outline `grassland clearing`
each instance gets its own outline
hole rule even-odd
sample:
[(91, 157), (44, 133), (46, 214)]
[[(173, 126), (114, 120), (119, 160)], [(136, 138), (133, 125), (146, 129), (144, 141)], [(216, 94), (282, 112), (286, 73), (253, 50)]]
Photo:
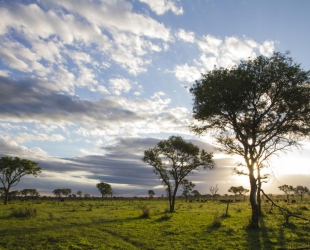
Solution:
[[(228, 216), (222, 216), (226, 211), (226, 205), (218, 202), (186, 202), (178, 200), (176, 204), (176, 209), (174, 213), (167, 213), (168, 205), (166, 200), (155, 199), (151, 200), (107, 200), (102, 202), (98, 200), (68, 200), (59, 203), (55, 200), (21, 202), (16, 200), (7, 205), (0, 205), (0, 235), (2, 243), (0, 249), (150, 249), (276, 249), (280, 247), (299, 247), (310, 245), (310, 222), (291, 218), (287, 226), (283, 215), (276, 208), (269, 212), (270, 204), (265, 203), (263, 207), (265, 214), (260, 220), (260, 229), (247, 228), (252, 211), (248, 202), (231, 203), (229, 207)], [(310, 219), (310, 205), (306, 202), (287, 205), (290, 209)], [(17, 216), (13, 212), (21, 208), (36, 211), (28, 216)], [(283, 201), (282, 205), (287, 206)]]

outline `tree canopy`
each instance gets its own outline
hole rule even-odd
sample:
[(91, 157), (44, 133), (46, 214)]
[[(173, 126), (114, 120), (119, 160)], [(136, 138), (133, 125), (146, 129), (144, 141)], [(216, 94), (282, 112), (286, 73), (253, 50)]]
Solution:
[(60, 199), (61, 195), (65, 195), (67, 198), (70, 193), (71, 195), (72, 190), (71, 192), (71, 189), (67, 188), (63, 188), (61, 189), (56, 189), (52, 191), (54, 195), (59, 197)]
[(163, 140), (158, 143), (156, 147), (144, 151), (144, 156), (143, 161), (147, 163), (153, 167), (155, 173), (163, 183), (168, 195), (170, 208), (170, 212), (174, 211), (175, 198), (177, 193), (178, 188), (190, 172), (201, 168), (206, 169), (210, 169), (214, 168), (214, 163), (212, 159), (212, 153), (208, 153), (204, 150), (201, 150), (191, 142), (186, 142), (181, 136), (170, 136), (167, 140)]
[(185, 199), (187, 201), (188, 196), (192, 193), (193, 189), (195, 186), (195, 184), (190, 181), (186, 179), (183, 179), (181, 183), (180, 183), (183, 189), (182, 194), (182, 195)]
[(299, 195), (302, 202), (303, 198), (303, 195), (309, 192), (309, 189), (308, 188), (304, 186), (298, 185), (298, 187), (297, 185), (295, 189), (294, 187), (294, 190), (295, 194)]
[(102, 196), (102, 200), (103, 202), (103, 198), (108, 195), (110, 195), (114, 192), (112, 192), (112, 188), (110, 184), (102, 182), (101, 182), (97, 184), (96, 185), (96, 186), (99, 192), (100, 192)]
[(289, 185), (285, 184), (277, 187), (279, 188), (279, 189), (285, 193), (286, 197), (287, 203), (289, 202), (289, 195), (294, 192), (294, 189), (292, 185)]
[(21, 159), (17, 157), (14, 158), (6, 156), (1, 158), (0, 159), (0, 180), (3, 186), (4, 190), (5, 197), (4, 198), (4, 204), (8, 204), (8, 199), (10, 188), (17, 185), (20, 181), (23, 176), (28, 175), (32, 175), (36, 177), (40, 172), (41, 174), (41, 167), (37, 166), (38, 164), (37, 162), (31, 161), (27, 159)]
[(153, 197), (155, 194), (156, 193), (152, 190), (148, 190), (148, 192), (149, 198), (153, 198)]
[(261, 56), (243, 61), (237, 66), (230, 68), (215, 68), (211, 71), (202, 75), (202, 79), (198, 80), (189, 90), (194, 95), (193, 114), (198, 123), (192, 126), (193, 130), (198, 133), (202, 133), (206, 131), (213, 131), (216, 139), (222, 150), (229, 154), (236, 154), (242, 156), (249, 173), (250, 184), (251, 188), (250, 199), (252, 210), (252, 224), (258, 226), (259, 211), (256, 200), (258, 175), (260, 169), (271, 156), (292, 146), (297, 145), (300, 138), (309, 135), (310, 127), (310, 71), (304, 71), (299, 64), (295, 63), (288, 53), (282, 54), (277, 52), (270, 57)]

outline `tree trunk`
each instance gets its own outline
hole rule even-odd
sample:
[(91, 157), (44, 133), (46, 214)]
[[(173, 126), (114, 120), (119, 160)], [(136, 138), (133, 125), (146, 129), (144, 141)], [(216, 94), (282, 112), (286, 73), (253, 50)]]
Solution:
[(170, 207), (170, 211), (171, 213), (174, 212), (175, 200), (175, 195), (174, 192), (171, 198)]
[(261, 191), (260, 193), (261, 186), (262, 184), (260, 179), (258, 179), (258, 183), (257, 196), (257, 197), (258, 213), (260, 217), (262, 215), (261, 202)]
[(174, 212), (175, 200), (175, 199), (177, 192), (178, 186), (176, 185), (173, 192), (171, 199), (170, 208), (170, 212)]
[(10, 187), (8, 185), (8, 188), (4, 188), (5, 195), (4, 200), (4, 205), (7, 205), (8, 203), (9, 191)]
[(174, 210), (175, 201), (174, 197), (172, 197), (170, 205), (170, 211), (171, 213), (175, 211)]
[(250, 170), (249, 173), (250, 184), (251, 188), (250, 193), (250, 202), (252, 211), (252, 215), (251, 220), (252, 226), (256, 227), (260, 226), (258, 225), (259, 215), (259, 208), (257, 202), (256, 196), (257, 192), (256, 179), (253, 173), (254, 172)]
[(260, 192), (262, 184), (261, 177), (260, 167), (258, 164), (257, 169), (257, 181), (258, 181), (257, 185), (258, 183), (257, 188), (258, 188), (257, 191), (257, 197), (258, 213), (260, 217), (262, 215), (261, 204), (261, 190)]

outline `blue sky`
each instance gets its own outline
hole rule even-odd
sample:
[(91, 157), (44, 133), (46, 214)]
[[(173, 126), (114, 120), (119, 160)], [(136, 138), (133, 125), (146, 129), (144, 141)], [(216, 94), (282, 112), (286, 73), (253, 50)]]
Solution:
[[(158, 196), (164, 193), (161, 183), (149, 167), (141, 161), (144, 150), (154, 146), (161, 140), (173, 135), (180, 135), (215, 154), (217, 168), (211, 171), (203, 171), (190, 176), (200, 193), (209, 193), (209, 187), (218, 184), (220, 194), (225, 194), (230, 186), (241, 185), (248, 187), (248, 180), (231, 175), (231, 170), (235, 165), (235, 159), (215, 152), (211, 136), (197, 137), (187, 128), (192, 121), (192, 96), (187, 90), (201, 75), (214, 67), (230, 67), (247, 58), (262, 55), (270, 56), (273, 51), (291, 51), (291, 56), (306, 70), (310, 69), (309, 1), (241, 1), (195, 0), (191, 1), (163, 0), (87, 0), (65, 1), (55, 0), (15, 1), (0, 1), (0, 146), (0, 155), (18, 156), (38, 161), (43, 170), (38, 178), (24, 178), (15, 189), (36, 188), (41, 194), (52, 195), (52, 190), (59, 188), (71, 188), (74, 193), (79, 190), (92, 195), (99, 195), (94, 185), (101, 181), (110, 183), (118, 195), (147, 195), (148, 189), (153, 189)], [(264, 188), (269, 192), (279, 192), (277, 186), (284, 184), (308, 186), (309, 180), (309, 167), (310, 149), (308, 141), (303, 141), (303, 151), (295, 150), (272, 160), (271, 167), (274, 176)]]

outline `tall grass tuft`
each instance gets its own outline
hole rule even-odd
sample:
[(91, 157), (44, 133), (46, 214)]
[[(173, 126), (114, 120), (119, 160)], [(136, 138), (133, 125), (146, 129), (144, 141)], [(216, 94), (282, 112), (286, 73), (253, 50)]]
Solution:
[(142, 209), (142, 213), (141, 217), (144, 218), (149, 218), (151, 215), (151, 211), (149, 207), (147, 206), (143, 206)]
[(38, 213), (36, 208), (30, 207), (24, 207), (16, 208), (14, 207), (13, 206), (11, 215), (14, 217), (19, 218), (32, 218), (36, 217)]
[(220, 227), (222, 224), (222, 220), (221, 215), (220, 217), (217, 210), (214, 214), (212, 224), (211, 222), (211, 227)]

